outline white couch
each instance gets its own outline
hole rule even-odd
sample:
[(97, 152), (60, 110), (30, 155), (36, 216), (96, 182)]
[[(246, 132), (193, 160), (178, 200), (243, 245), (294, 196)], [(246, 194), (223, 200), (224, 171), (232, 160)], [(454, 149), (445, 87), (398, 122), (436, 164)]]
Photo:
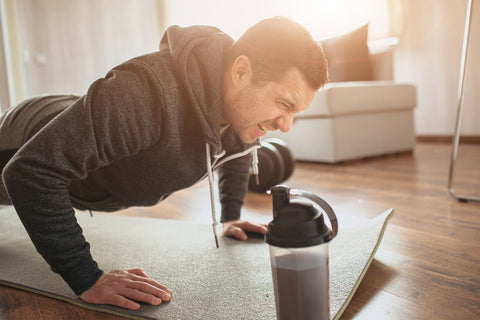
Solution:
[(334, 82), (329, 84), (318, 92), (311, 107), (305, 111), (297, 115), (288, 134), (278, 132), (268, 134), (286, 141), (296, 160), (312, 161), (332, 163), (361, 158), (410, 150), (414, 147), (415, 142), (413, 113), (416, 103), (416, 90), (413, 85), (384, 81), (375, 81)]

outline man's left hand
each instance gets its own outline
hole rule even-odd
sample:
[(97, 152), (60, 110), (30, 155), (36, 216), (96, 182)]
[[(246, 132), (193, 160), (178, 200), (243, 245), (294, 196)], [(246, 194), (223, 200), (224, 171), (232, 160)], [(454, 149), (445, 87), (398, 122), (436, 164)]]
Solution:
[(267, 224), (259, 224), (247, 221), (239, 220), (234, 220), (230, 221), (223, 222), (223, 234), (226, 236), (232, 236), (238, 239), (243, 240), (248, 240), (247, 232), (258, 233), (264, 235), (267, 230)]

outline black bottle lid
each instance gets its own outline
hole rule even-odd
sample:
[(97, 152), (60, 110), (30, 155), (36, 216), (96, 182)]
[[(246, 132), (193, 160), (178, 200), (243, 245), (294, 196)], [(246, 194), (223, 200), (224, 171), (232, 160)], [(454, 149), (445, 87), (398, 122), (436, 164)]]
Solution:
[(267, 232), (264, 240), (270, 245), (287, 248), (297, 248), (313, 246), (328, 242), (332, 239), (333, 235), (332, 231), (325, 225), (324, 216), (312, 203), (299, 199), (289, 200), (290, 190), (287, 186), (274, 186), (271, 190), (273, 201), (273, 211), (274, 219), (269, 223)]

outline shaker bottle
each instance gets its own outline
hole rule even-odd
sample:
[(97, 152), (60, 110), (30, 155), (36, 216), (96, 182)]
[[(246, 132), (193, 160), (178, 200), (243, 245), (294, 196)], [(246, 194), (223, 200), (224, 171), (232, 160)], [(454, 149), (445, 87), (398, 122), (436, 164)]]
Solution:
[[(265, 239), (269, 246), (277, 319), (310, 319), (329, 320), (329, 287), (328, 242), (336, 236), (338, 228), (336, 216), (332, 209), (322, 198), (308, 192), (279, 185), (271, 189), (273, 204), (273, 219), (269, 224)], [(325, 223), (322, 211), (327, 215), (330, 221), (331, 230)], [(295, 199), (289, 199), (292, 195)], [(321, 210), (316, 209), (317, 205)]]

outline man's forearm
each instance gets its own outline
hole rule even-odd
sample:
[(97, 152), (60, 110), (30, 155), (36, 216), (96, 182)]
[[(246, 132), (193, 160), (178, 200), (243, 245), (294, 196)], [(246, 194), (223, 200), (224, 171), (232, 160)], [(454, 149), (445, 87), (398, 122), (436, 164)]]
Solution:
[(102, 273), (90, 253), (90, 248), (84, 237), (75, 217), (75, 213), (72, 207), (67, 189), (59, 187), (54, 188), (39, 184), (32, 176), (28, 169), (28, 165), (24, 164), (20, 161), (15, 161), (4, 170), (4, 181), (13, 204), (33, 243), (38, 251), (51, 267), (54, 272), (59, 273), (77, 295), (91, 287), (98, 279)]

